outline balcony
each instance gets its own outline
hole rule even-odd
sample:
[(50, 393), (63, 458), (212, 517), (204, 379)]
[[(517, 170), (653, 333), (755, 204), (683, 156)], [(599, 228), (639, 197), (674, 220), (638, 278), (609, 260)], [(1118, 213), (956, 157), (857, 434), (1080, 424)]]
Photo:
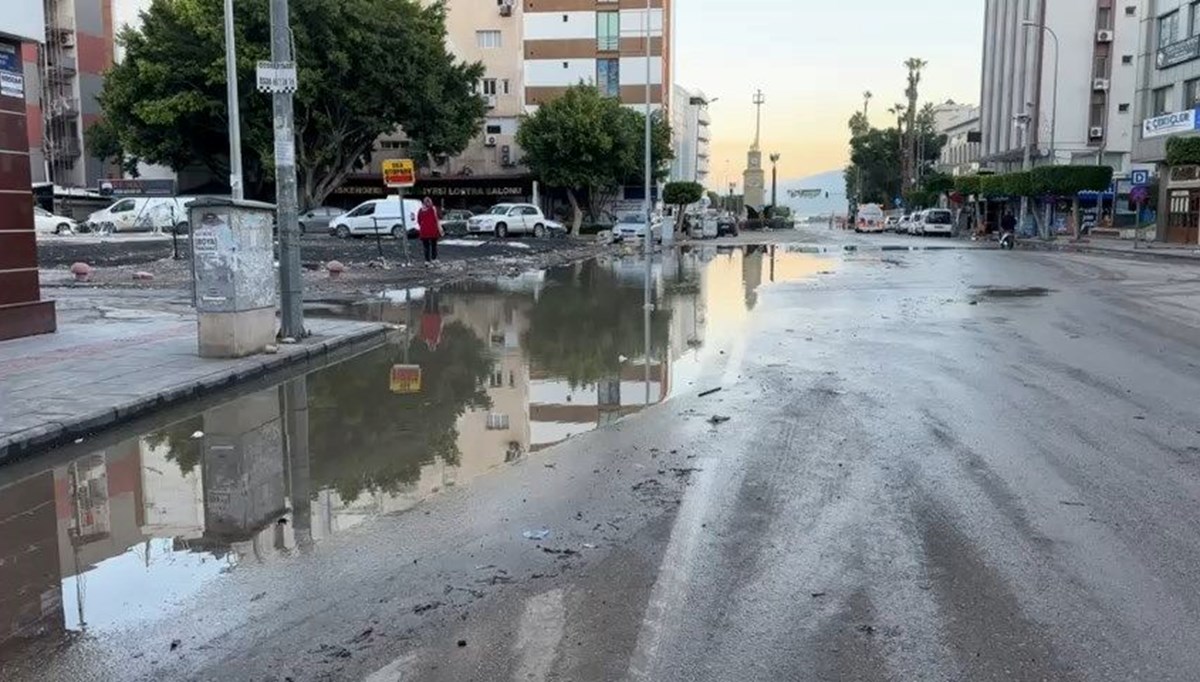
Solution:
[(48, 107), (48, 112), (51, 118), (77, 118), (80, 112), (79, 100), (69, 97), (60, 97), (53, 100)]
[(47, 76), (48, 80), (56, 82), (67, 82), (73, 79), (77, 74), (77, 70), (73, 61), (62, 61), (54, 63), (47, 63)]
[(73, 159), (78, 158), (81, 154), (80, 142), (77, 138), (71, 137), (47, 141), (46, 150), (48, 155), (54, 158), (61, 159)]

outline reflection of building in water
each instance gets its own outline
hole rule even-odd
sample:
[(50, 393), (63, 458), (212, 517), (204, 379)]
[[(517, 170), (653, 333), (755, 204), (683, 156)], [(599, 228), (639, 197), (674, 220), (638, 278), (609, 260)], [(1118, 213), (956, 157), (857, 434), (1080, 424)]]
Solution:
[(169, 441), (156, 445), (143, 439), (141, 468), (143, 519), (142, 532), (146, 537), (192, 539), (200, 538), (204, 532), (204, 495), (201, 468), (197, 466), (186, 472), (179, 464), (171, 460), (171, 447)]
[(619, 375), (588, 386), (572, 386), (567, 380), (532, 371), (530, 388), (531, 451), (538, 451), (645, 409), (648, 401), (652, 404), (664, 401), (670, 392), (670, 358), (650, 360), (650, 383), (646, 382), (645, 364), (639, 359), (623, 363)]
[(0, 487), (0, 607), (0, 659), (9, 647), (24, 640), (62, 632), (64, 624), (60, 588), (60, 564), (58, 551), (54, 476), (52, 471), (46, 471)]
[(758, 289), (763, 281), (765, 255), (768, 247), (761, 245), (753, 245), (746, 248), (742, 261), (742, 276), (745, 304), (751, 311), (757, 303)]
[(529, 386), (529, 365), (521, 345), (521, 339), (529, 324), (529, 312), (534, 300), (523, 296), (476, 293), (458, 296), (444, 295), (443, 300), (449, 304), (448, 319), (463, 323), (486, 342), (493, 356), (494, 364), (485, 389), (492, 404), (488, 410), (468, 410), (457, 421), (460, 456), (460, 474), (466, 478), (474, 477), (500, 464), (520, 458), (530, 447)]

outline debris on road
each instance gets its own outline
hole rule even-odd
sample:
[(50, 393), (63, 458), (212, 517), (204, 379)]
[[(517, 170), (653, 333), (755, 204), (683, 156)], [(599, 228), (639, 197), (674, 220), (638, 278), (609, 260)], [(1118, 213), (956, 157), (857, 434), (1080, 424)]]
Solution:
[(174, 651), (178, 649), (181, 645), (181, 639), (173, 639), (170, 644), (170, 651)]
[(422, 614), (426, 612), (440, 608), (444, 604), (439, 601), (434, 601), (428, 603), (419, 605), (413, 608), (413, 614)]
[(541, 550), (545, 553), (554, 555), (558, 558), (564, 558), (576, 555), (580, 552), (568, 548), (558, 549), (547, 547), (541, 547)]
[(191, 438), (194, 439), (198, 439), (203, 437), (204, 436), (204, 432), (199, 430), (192, 432)]
[(866, 624), (862, 624), (857, 627), (857, 630), (867, 635), (874, 635), (876, 630), (872, 625)]
[(814, 592), (810, 594), (812, 598), (818, 598), (826, 596), (826, 592)]
[(714, 415), (708, 419), (709, 424), (718, 425), (730, 421), (731, 417), (719, 415)]
[(724, 389), (721, 387), (717, 387), (715, 388), (706, 390), (699, 393), (698, 397), (706, 397), (722, 391)]
[(467, 646), (467, 640), (463, 639), (461, 639), (457, 641), (457, 645), (459, 648), (463, 648)]
[(528, 530), (524, 531), (523, 536), (526, 539), (538, 541), (546, 539), (552, 532), (548, 529), (539, 529), (537, 530)]
[(250, 598), (249, 602), (256, 602), (266, 597), (268, 593), (264, 591), (256, 594)]
[(1087, 505), (1082, 502), (1062, 500), (1058, 501), (1062, 505), (1066, 506), (1083, 507)]

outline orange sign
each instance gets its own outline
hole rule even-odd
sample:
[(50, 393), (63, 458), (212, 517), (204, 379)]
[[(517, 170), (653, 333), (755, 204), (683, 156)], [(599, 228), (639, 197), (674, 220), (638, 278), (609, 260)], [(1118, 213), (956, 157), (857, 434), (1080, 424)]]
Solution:
[(422, 372), (420, 365), (397, 365), (392, 366), (390, 374), (390, 391), (398, 394), (412, 394), (421, 392)]
[(390, 159), (382, 161), (382, 171), (385, 185), (391, 188), (399, 188), (412, 187), (415, 183), (415, 167), (412, 159)]

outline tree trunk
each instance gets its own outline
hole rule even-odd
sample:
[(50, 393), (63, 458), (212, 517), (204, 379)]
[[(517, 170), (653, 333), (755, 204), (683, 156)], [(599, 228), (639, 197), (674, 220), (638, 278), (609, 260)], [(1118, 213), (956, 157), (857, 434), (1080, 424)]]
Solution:
[(567, 188), (567, 197), (572, 209), (572, 235), (576, 237), (580, 236), (581, 225), (582, 221), (582, 212), (577, 198), (574, 189)]
[(1073, 235), (1075, 240), (1078, 240), (1081, 236), (1081, 232), (1080, 207), (1077, 193), (1072, 196), (1072, 211)]

